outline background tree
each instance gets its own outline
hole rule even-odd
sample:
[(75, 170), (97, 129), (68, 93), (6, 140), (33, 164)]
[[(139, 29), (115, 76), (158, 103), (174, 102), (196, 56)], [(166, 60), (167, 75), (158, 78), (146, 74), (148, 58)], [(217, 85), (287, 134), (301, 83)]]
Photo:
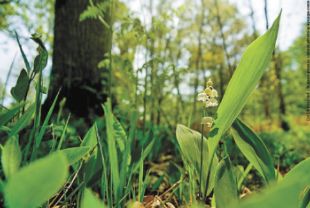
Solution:
[[(89, 2), (88, 0), (67, 0), (69, 1), (56, 0), (55, 5), (54, 47), (53, 48), (53, 65), (50, 77), (50, 85), (47, 99), (44, 106), (46, 110), (50, 106), (59, 90), (60, 90), (58, 102), (66, 97), (65, 108), (74, 114), (81, 117), (89, 118), (94, 114), (101, 112), (101, 104), (107, 99), (108, 93), (107, 85), (108, 69), (106, 68), (99, 70), (98, 64), (111, 49), (111, 36), (109, 31), (101, 22), (94, 19), (87, 19), (80, 22), (80, 16), (83, 11), (87, 9)], [(105, 10), (104, 16), (107, 23), (109, 19), (108, 1), (104, 1), (100, 4)], [(95, 4), (100, 1), (94, 1)]]

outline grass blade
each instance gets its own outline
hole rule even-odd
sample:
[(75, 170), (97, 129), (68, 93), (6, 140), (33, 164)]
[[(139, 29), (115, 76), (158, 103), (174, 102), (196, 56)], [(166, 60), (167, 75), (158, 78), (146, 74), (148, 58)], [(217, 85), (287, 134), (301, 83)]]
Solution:
[(115, 140), (115, 134), (113, 126), (114, 121), (112, 111), (111, 102), (112, 101), (108, 100), (103, 107), (104, 109), (106, 125), (107, 132), (107, 136), (108, 152), (112, 178), (113, 190), (116, 203), (118, 201), (118, 197), (119, 177), (119, 167), (117, 150)]
[(15, 35), (20, 51), (22, 55), (23, 60), (26, 67), (28, 74), (31, 70), (31, 68), (28, 60), (25, 54), (20, 42), (19, 37), (16, 31), (15, 30)]

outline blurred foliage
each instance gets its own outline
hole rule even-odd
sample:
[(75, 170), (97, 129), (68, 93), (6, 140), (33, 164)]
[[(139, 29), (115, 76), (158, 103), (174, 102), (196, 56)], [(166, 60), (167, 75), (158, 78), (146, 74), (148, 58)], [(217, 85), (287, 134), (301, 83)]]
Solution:
[[(246, 20), (247, 16), (241, 15), (238, 7), (229, 1), (218, 1), (218, 11), (213, 0), (190, 1), (186, 0), (180, 4), (170, 1), (158, 0), (156, 4), (150, 5), (144, 2), (141, 8), (145, 10), (147, 15), (132, 12), (129, 5), (130, 1), (113, 0), (114, 11), (113, 16), (113, 46), (111, 59), (107, 56), (97, 64), (100, 69), (108, 68), (112, 60), (112, 93), (115, 104), (113, 108), (113, 117), (106, 121), (100, 117), (96, 121), (99, 134), (106, 139), (107, 122), (112, 122), (118, 130), (123, 129), (128, 138), (132, 129), (131, 116), (133, 111), (137, 111), (137, 119), (131, 153), (126, 155), (131, 159), (131, 168), (135, 168), (132, 181), (129, 170), (126, 180), (130, 181), (132, 186), (126, 197), (136, 199), (145, 193), (156, 195), (164, 192), (170, 187), (177, 184), (173, 194), (165, 197), (180, 203), (191, 201), (197, 187), (195, 182), (196, 171), (181, 162), (182, 158), (175, 135), (177, 123), (186, 124), (196, 130), (200, 130), (200, 112), (193, 112), (197, 92), (204, 89), (207, 79), (212, 78), (221, 100), (232, 74), (230, 67), (234, 70), (247, 46), (255, 39), (255, 31), (250, 30), (250, 25)], [(254, 129), (265, 143), (270, 152), (276, 169), (285, 174), (301, 161), (309, 156), (310, 148), (308, 123), (305, 118), (306, 101), (305, 103), (306, 31), (305, 28), (287, 50), (283, 50), (281, 46), (276, 49), (276, 57), (282, 60), (281, 67), (282, 79), (277, 80), (274, 63), (270, 64), (266, 77), (267, 87), (259, 85), (250, 96), (240, 117)], [(21, 36), (21, 44), (27, 49), (29, 34), (37, 32), (41, 33), (48, 52), (52, 53), (53, 39), (54, 1), (42, 0), (29, 1), (22, 0), (0, 5), (0, 27), (5, 35), (14, 38), (15, 29)], [(62, 139), (61, 147), (75, 147), (81, 144), (82, 133), (88, 130), (82, 118), (73, 118), (63, 113), (61, 106), (48, 124), (41, 145), (33, 159), (45, 155), (56, 148), (56, 143)], [(225, 148), (233, 165), (240, 168), (240, 174), (244, 173), (249, 163), (237, 147), (231, 136), (227, 133), (217, 152), (222, 157)], [(81, 21), (88, 18), (103, 21), (99, 19), (105, 16), (108, 5), (90, 1), (89, 5), (80, 17)], [(263, 180), (255, 170), (251, 169), (239, 191), (249, 188), (255, 190), (263, 185)], [(83, 206), (101, 203), (89, 188), (81, 191), (79, 197), (83, 198)], [(277, 87), (281, 81), (287, 111), (285, 116), (280, 114)], [(107, 192), (95, 174), (87, 185), (93, 185), (96, 191)], [(291, 125), (290, 131), (284, 132), (279, 125), (282, 116)], [(264, 97), (269, 101), (271, 115), (269, 119), (264, 113)], [(6, 127), (11, 128), (17, 123), (18, 114), (9, 124), (1, 129), (1, 136), (7, 133)], [(15, 91), (11, 94), (21, 102), (25, 96), (23, 87), (22, 92)], [(117, 139), (116, 148), (117, 153), (123, 152), (125, 145)], [(104, 158), (114, 157), (108, 154), (107, 141), (103, 140)], [(30, 87), (29, 92), (34, 96), (24, 100), (31, 102), (37, 94), (35, 87)], [(34, 138), (25, 128), (21, 133), (22, 138)], [(95, 168), (99, 172), (103, 168), (102, 164), (106, 164), (110, 173), (109, 159)], [(15, 77), (16, 87), (25, 86), (21, 78)], [(85, 161), (101, 154), (97, 151), (84, 157)], [(20, 140), (20, 146), (26, 151), (27, 140)], [(143, 157), (143, 152), (150, 143), (153, 148)], [(1, 106), (1, 112), (16, 105), (13, 103), (7, 106)], [(0, 93), (3, 89), (9, 90), (1, 80)], [(23, 165), (30, 154), (24, 152)], [(72, 174), (78, 170), (78, 165), (71, 169)], [(68, 202), (77, 200), (70, 194)], [(94, 164), (90, 161), (83, 171)], [(6, 137), (2, 138), (1, 145), (5, 145)], [(215, 110), (209, 112), (216, 117)], [(197, 102), (197, 109), (203, 106)], [(109, 27), (109, 22), (101, 22)], [(78, 189), (78, 181), (73, 187)], [(120, 197), (121, 191), (114, 196)], [(227, 47), (223, 47), (223, 38)], [(116, 138), (122, 138), (123, 133)], [(111, 184), (116, 182), (109, 179)], [(4, 176), (3, 169), (0, 175)], [(104, 180), (102, 174), (100, 180)]]

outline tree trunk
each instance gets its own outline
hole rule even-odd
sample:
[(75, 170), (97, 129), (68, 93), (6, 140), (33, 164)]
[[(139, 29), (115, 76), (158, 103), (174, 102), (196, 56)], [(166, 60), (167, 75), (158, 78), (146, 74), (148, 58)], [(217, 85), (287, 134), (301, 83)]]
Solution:
[(79, 20), (80, 15), (87, 7), (90, 1), (86, 0), (56, 0), (55, 7), (54, 45), (53, 56), (53, 65), (50, 78), (50, 85), (47, 99), (43, 107), (43, 112), (48, 110), (59, 90), (60, 90), (58, 102), (66, 98), (65, 108), (78, 117), (90, 118), (94, 115), (102, 114), (101, 105), (107, 98), (108, 90), (107, 81), (103, 82), (109, 75), (109, 69), (99, 69), (98, 64), (110, 50), (111, 46), (111, 34), (108, 29), (104, 27), (100, 21), (92, 19), (87, 19), (81, 22)]
[[(291, 128), (290, 127), (288, 123), (285, 119), (286, 113), (286, 109), (284, 97), (282, 90), (281, 76), (282, 70), (282, 59), (280, 54), (280, 52), (278, 56), (276, 56), (276, 52), (274, 49), (273, 53), (273, 57), (272, 59), (274, 63), (275, 70), (275, 74), (278, 81), (277, 90), (277, 94), (279, 101), (279, 117), (280, 125), (283, 130), (287, 131)], [(265, 5), (264, 9), (265, 13), (266, 25), (266, 29), (270, 28), (269, 27), (268, 14), (268, 7), (267, 0), (264, 1)]]
[(272, 55), (274, 56), (275, 70), (276, 76), (278, 80), (277, 89), (277, 93), (279, 101), (279, 119), (281, 128), (286, 131), (290, 130), (290, 128), (289, 124), (286, 120), (285, 118), (286, 114), (286, 109), (285, 100), (283, 92), (282, 81), (281, 83), (282, 75), (282, 58), (280, 52), (279, 53), (276, 57), (275, 53)]
[[(268, 82), (267, 75), (265, 72), (261, 80), (261, 84), (263, 92), (263, 99), (264, 111), (265, 117), (269, 122), (270, 125), (271, 123), (271, 117), (270, 106), (269, 99), (270, 101), (269, 95), (269, 91), (265, 89), (268, 89)], [(269, 29), (268, 12), (268, 4), (267, 0), (264, 0), (264, 10), (266, 29), (267, 30)]]
[(197, 109), (197, 98), (199, 82), (199, 76), (201, 71), (201, 67), (202, 49), (202, 37), (204, 24), (205, 14), (205, 5), (203, 0), (201, 0), (201, 17), (199, 25), (198, 38), (198, 48), (197, 55), (195, 61), (195, 75), (194, 86), (193, 105), (192, 117), (196, 118), (195, 117)]
[(214, 2), (217, 14), (216, 17), (217, 23), (219, 27), (221, 37), (222, 41), (222, 45), (224, 53), (226, 60), (227, 65), (230, 76), (232, 78), (233, 70), (232, 66), (230, 62), (230, 57), (227, 49), (227, 45), (223, 29), (224, 27), (222, 23), (221, 16), (220, 18), (220, 13), (219, 9), (218, 2), (217, 0), (214, 0)]

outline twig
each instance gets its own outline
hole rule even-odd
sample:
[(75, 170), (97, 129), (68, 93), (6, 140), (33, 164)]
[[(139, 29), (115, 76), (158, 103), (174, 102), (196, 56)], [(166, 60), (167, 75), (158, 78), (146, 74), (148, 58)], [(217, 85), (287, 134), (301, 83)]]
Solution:
[[(71, 180), (68, 186), (64, 189), (63, 193), (58, 199), (54, 205), (55, 206), (59, 203), (71, 187), (73, 184), (73, 183), (77, 177), (80, 170), (83, 164), (83, 162), (81, 162), (79, 167), (78, 169)], [(52, 207), (53, 204), (56, 199), (56, 198), (50, 203), (51, 207)]]

